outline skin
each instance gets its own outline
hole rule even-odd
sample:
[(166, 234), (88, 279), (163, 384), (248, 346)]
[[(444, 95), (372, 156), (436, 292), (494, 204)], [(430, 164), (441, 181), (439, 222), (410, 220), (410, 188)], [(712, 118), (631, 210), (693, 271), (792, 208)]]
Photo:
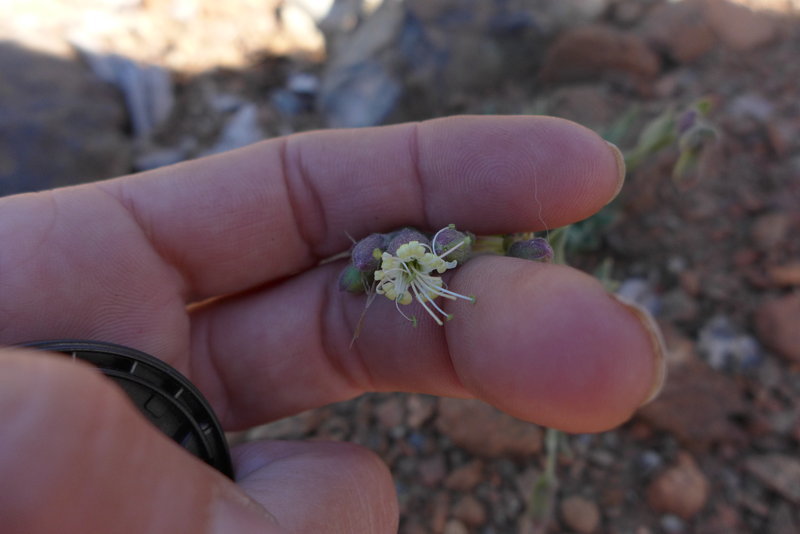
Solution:
[[(408, 225), (435, 230), (450, 223), (482, 235), (562, 226), (589, 216), (614, 198), (621, 184), (614, 152), (593, 132), (567, 121), (540, 117), (458, 117), (382, 128), (308, 133), (264, 142), (240, 150), (134, 176), (46, 192), (0, 198), (0, 344), (59, 338), (97, 339), (130, 346), (158, 356), (188, 376), (207, 397), (227, 430), (241, 429), (371, 391), (407, 391), (484, 400), (520, 418), (574, 432), (597, 432), (623, 423), (650, 394), (661, 376), (660, 355), (651, 333), (636, 312), (608, 295), (595, 280), (571, 268), (500, 257), (479, 257), (453, 272), (447, 283), (456, 292), (477, 296), (477, 303), (444, 302), (455, 318), (440, 328), (416, 310), (420, 325), (412, 329), (387, 299), (377, 299), (369, 309), (359, 340), (348, 348), (365, 301), (335, 288), (342, 262), (318, 266), (320, 260), (349, 248), (349, 239)], [(196, 460), (148, 425), (116, 387), (92, 369), (57, 356), (5, 348), (0, 353), (0, 510), (5, 532), (46, 533), (299, 532), (396, 533), (397, 505), (389, 470), (373, 453), (349, 443), (256, 442), (233, 449), (237, 485)]]

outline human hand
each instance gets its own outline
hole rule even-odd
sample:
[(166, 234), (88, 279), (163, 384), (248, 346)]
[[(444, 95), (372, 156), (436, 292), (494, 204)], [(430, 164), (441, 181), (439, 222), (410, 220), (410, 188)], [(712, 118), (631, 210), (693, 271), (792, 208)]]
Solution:
[[(477, 295), (477, 303), (446, 302), (456, 318), (442, 327), (424, 319), (413, 329), (385, 298), (374, 301), (354, 348), (348, 348), (364, 300), (336, 290), (340, 264), (317, 265), (320, 260), (348, 248), (347, 234), (358, 237), (407, 225), (434, 230), (450, 223), (483, 235), (558, 227), (589, 216), (611, 200), (622, 183), (613, 151), (595, 133), (563, 120), (538, 117), (463, 117), (372, 129), (316, 132), (267, 141), (244, 149), (134, 176), (35, 194), (0, 198), (0, 344), (55, 338), (87, 338), (123, 344), (156, 355), (186, 375), (206, 396), (227, 430), (241, 429), (370, 391), (410, 391), (449, 396), (480, 398), (517, 417), (573, 432), (595, 432), (620, 424), (657, 389), (664, 373), (657, 340), (638, 312), (610, 297), (594, 279), (568, 267), (483, 255), (456, 270), (448, 283), (456, 292)], [(6, 349), (0, 352), (0, 517), (10, 533), (335, 532), (372, 534), (397, 531), (397, 504), (389, 471), (373, 453), (352, 445), (336, 443), (263, 442), (233, 449), (238, 486), (184, 451), (144, 421), (118, 388), (89, 368), (56, 356)]]

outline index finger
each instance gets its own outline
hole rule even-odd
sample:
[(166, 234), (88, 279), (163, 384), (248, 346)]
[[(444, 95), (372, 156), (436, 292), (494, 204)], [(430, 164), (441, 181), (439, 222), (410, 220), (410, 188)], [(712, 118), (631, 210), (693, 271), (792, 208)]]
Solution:
[(499, 233), (557, 227), (587, 217), (611, 200), (618, 190), (625, 170), (614, 150), (592, 131), (559, 118), (521, 117), (461, 117), (369, 129), (305, 133), (257, 144), (241, 150), (109, 182), (100, 185), (119, 199), (140, 226), (162, 258), (179, 267), (191, 295), (200, 298), (241, 291), (302, 270), (349, 246), (348, 234), (356, 237), (405, 225), (433, 229), (452, 223), (476, 233)]

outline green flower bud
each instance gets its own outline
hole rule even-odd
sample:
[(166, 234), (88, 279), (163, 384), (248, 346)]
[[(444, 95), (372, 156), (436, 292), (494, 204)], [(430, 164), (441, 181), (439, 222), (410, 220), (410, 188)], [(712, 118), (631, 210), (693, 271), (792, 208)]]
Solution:
[(678, 147), (681, 152), (690, 151), (696, 151), (703, 148), (718, 138), (718, 132), (711, 126), (704, 123), (698, 123), (685, 132), (679, 139)]
[(548, 263), (552, 261), (554, 254), (553, 250), (548, 241), (540, 237), (515, 242), (508, 248), (507, 255), (512, 257)]
[(673, 143), (676, 136), (676, 119), (674, 110), (670, 108), (665, 111), (660, 115), (656, 117), (645, 126), (639, 137), (636, 150), (642, 152), (646, 155), (650, 155)]
[(365, 273), (372, 273), (381, 266), (381, 254), (386, 248), (388, 239), (385, 234), (374, 233), (366, 237), (355, 244), (351, 252), (351, 256), (353, 265), (358, 271)]
[(433, 253), (450, 261), (455, 261), (460, 265), (469, 259), (472, 249), (472, 245), (475, 240), (474, 236), (457, 230), (454, 225), (450, 225), (436, 233), (432, 241)]
[(340, 290), (355, 294), (359, 294), (365, 292), (365, 283), (363, 273), (353, 265), (347, 265), (340, 274), (338, 281), (338, 286)]

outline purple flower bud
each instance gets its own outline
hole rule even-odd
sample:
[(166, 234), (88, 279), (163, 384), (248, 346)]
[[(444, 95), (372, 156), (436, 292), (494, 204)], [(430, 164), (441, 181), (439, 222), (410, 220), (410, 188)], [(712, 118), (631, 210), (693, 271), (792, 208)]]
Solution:
[(474, 241), (474, 236), (457, 230), (453, 224), (439, 231), (435, 236), (432, 244), (434, 254), (442, 257), (447, 261), (457, 261), (459, 265), (462, 264), (469, 259)]
[(340, 290), (355, 294), (359, 294), (365, 292), (365, 286), (362, 272), (352, 265), (347, 265), (340, 274), (338, 281), (338, 286)]
[(551, 262), (554, 254), (552, 248), (546, 239), (539, 237), (532, 239), (514, 242), (508, 249), (507, 255), (512, 257), (548, 263)]
[(529, 231), (528, 233), (512, 233), (503, 235), (502, 242), (502, 247), (504, 251), (507, 251), (511, 245), (515, 242), (520, 241), (526, 239), (526, 235), (527, 236), (531, 235)]
[(695, 125), (699, 117), (698, 111), (694, 109), (688, 109), (679, 116), (677, 120), (677, 128), (678, 134), (682, 134), (686, 132)]
[(387, 243), (387, 235), (375, 233), (366, 237), (355, 244), (351, 252), (353, 266), (360, 271), (366, 273), (371, 273), (380, 267), (381, 261), (381, 253), (385, 250)]
[(426, 236), (414, 228), (406, 227), (393, 234), (390, 239), (386, 250), (389, 254), (396, 255), (397, 251), (399, 247), (412, 241), (416, 241), (424, 245), (430, 246), (430, 241)]

